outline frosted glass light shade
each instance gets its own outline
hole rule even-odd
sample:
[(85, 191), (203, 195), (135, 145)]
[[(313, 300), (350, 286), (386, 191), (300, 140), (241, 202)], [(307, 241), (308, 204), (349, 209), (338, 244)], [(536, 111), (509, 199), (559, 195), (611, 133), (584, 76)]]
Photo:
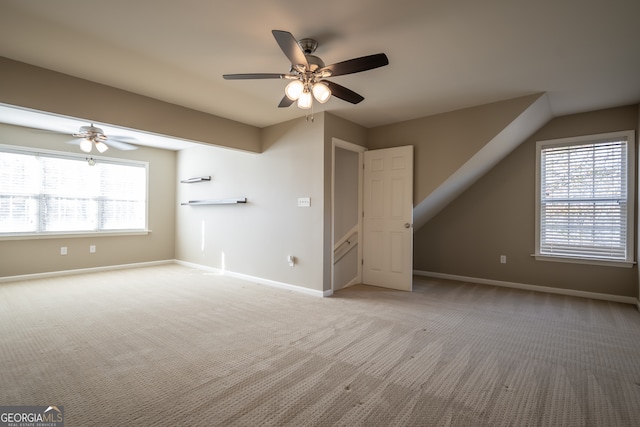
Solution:
[(299, 96), (297, 104), (300, 109), (310, 109), (312, 105), (312, 96), (310, 92), (306, 91)]
[(304, 84), (299, 80), (292, 80), (285, 88), (285, 94), (290, 100), (294, 101), (298, 99), (302, 95), (304, 88)]
[(97, 149), (100, 153), (104, 153), (109, 148), (105, 143), (101, 142), (98, 142), (95, 144)]
[(93, 143), (89, 140), (85, 139), (82, 139), (80, 143), (80, 149), (84, 152), (88, 153), (91, 152)]
[(328, 86), (323, 83), (319, 82), (313, 85), (312, 90), (313, 94), (317, 101), (321, 103), (325, 103), (329, 100), (331, 96), (331, 92)]

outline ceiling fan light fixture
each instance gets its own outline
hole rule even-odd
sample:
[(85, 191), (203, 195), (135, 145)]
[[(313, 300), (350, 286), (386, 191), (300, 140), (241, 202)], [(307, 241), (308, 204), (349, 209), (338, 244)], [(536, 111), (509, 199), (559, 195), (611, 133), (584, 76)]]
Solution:
[(331, 91), (327, 85), (321, 82), (318, 82), (313, 85), (312, 90), (314, 96), (317, 101), (321, 103), (326, 103), (330, 99), (331, 95)]
[(312, 105), (313, 99), (311, 94), (312, 93), (307, 90), (303, 92), (302, 93), (298, 99), (297, 104), (300, 109), (310, 109)]
[(322, 79), (366, 71), (388, 65), (389, 61), (385, 54), (381, 53), (354, 58), (326, 66), (323, 60), (313, 54), (317, 47), (317, 41), (312, 39), (302, 39), (298, 41), (290, 32), (279, 30), (272, 30), (272, 34), (283, 53), (289, 59), (291, 66), (288, 73), (282, 74), (275, 73), (225, 74), (221, 76), (226, 80), (269, 79), (285, 79), (290, 80), (285, 88), (285, 95), (278, 104), (278, 108), (285, 108), (290, 106), (297, 100), (298, 108), (305, 109), (312, 109), (314, 97), (319, 103), (326, 103), (332, 96), (356, 105), (365, 98), (355, 92), (336, 83)]
[(91, 141), (87, 139), (82, 139), (82, 141), (80, 143), (80, 149), (84, 152), (88, 153), (91, 152), (92, 148), (92, 141)]
[(102, 142), (96, 142), (95, 145), (97, 149), (100, 153), (103, 153), (108, 150), (109, 147), (104, 143)]
[(302, 81), (296, 79), (289, 82), (285, 88), (285, 94), (290, 100), (294, 101), (299, 99), (302, 94), (304, 90), (304, 85)]

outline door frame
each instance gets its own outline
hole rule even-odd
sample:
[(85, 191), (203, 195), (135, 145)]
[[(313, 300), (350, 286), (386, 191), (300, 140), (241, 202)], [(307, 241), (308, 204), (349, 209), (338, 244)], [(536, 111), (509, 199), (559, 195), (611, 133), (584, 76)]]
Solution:
[(363, 255), (362, 248), (363, 241), (362, 230), (363, 204), (363, 177), (364, 157), (363, 153), (368, 149), (365, 147), (336, 138), (332, 138), (332, 142), (331, 183), (331, 278), (331, 291), (335, 293), (335, 245), (336, 241), (335, 230), (335, 214), (336, 210), (335, 197), (335, 176), (336, 172), (335, 168), (336, 152), (336, 148), (340, 148), (346, 150), (358, 153), (358, 234), (357, 257), (357, 276), (354, 283), (362, 283), (362, 259)]

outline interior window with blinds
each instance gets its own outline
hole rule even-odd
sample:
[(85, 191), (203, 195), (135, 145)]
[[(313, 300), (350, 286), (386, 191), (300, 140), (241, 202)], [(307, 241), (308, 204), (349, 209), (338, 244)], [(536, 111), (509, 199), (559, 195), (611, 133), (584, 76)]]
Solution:
[(537, 167), (536, 258), (553, 257), (560, 259), (624, 264), (628, 266), (633, 265), (634, 187), (634, 153), (635, 138), (633, 130), (608, 134), (549, 141), (540, 141), (537, 145)]
[(97, 232), (144, 231), (147, 227), (147, 163), (112, 159), (98, 159), (92, 165), (85, 156), (41, 150), (36, 152), (20, 147), (0, 146), (0, 236), (18, 236), (22, 235)]

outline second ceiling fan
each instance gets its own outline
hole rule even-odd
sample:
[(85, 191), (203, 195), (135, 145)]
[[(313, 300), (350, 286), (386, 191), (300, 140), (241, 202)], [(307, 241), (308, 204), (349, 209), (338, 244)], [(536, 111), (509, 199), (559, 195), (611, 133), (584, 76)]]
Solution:
[(361, 72), (384, 66), (389, 64), (388, 58), (384, 53), (380, 53), (347, 60), (326, 66), (322, 60), (313, 54), (318, 46), (315, 40), (306, 38), (298, 41), (288, 31), (273, 30), (272, 33), (280, 47), (291, 63), (290, 73), (282, 74), (274, 73), (228, 74), (223, 75), (223, 79), (232, 80), (261, 79), (286, 79), (290, 81), (285, 88), (285, 95), (277, 107), (288, 107), (297, 101), (298, 108), (307, 109), (311, 108), (314, 98), (321, 103), (327, 102), (332, 95), (355, 105), (365, 99), (361, 95), (326, 78)]
[(132, 138), (123, 136), (107, 136), (103, 130), (91, 124), (90, 126), (81, 126), (78, 132), (71, 135), (77, 139), (70, 141), (70, 143), (75, 143), (79, 144), (80, 148), (83, 152), (90, 153), (94, 147), (101, 153), (105, 152), (110, 147), (111, 147), (121, 150), (135, 150), (137, 147), (125, 141), (133, 142), (136, 138)]

